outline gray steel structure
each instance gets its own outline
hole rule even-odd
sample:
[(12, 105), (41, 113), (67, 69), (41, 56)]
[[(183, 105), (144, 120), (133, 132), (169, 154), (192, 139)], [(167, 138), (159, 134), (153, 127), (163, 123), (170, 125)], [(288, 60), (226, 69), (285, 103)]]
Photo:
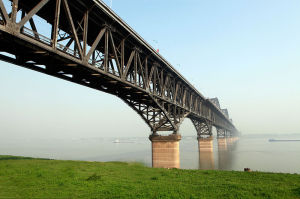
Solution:
[[(137, 112), (148, 125), (154, 134), (160, 131), (172, 131), (177, 134), (180, 125), (186, 117), (190, 118), (195, 126), (199, 136), (204, 135), (211, 135), (212, 126), (234, 134), (238, 131), (228, 117), (222, 110), (199, 92), (141, 37), (110, 9), (102, 2), (98, 0), (10, 0), (11, 9), (4, 0), (0, 0), (0, 53), (0, 59), (17, 65), (69, 81), (117, 96)], [(35, 19), (39, 19), (39, 23), (43, 23), (48, 31), (47, 35), (40, 32), (36, 25)]]

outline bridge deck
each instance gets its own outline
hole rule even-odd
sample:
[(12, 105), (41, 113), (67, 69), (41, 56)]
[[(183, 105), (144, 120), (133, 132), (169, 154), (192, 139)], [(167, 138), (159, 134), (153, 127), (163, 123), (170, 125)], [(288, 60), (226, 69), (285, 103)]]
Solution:
[[(1, 50), (15, 56), (0, 55), (2, 60), (70, 81), (118, 96), (141, 116), (153, 131), (171, 130), (176, 132), (185, 116), (197, 121), (204, 122), (229, 131), (236, 131), (235, 127), (222, 110), (200, 93), (159, 54), (120, 18), (104, 4), (97, 0), (18, 0), (12, 1), (11, 14), (5, 7), (5, 1), (0, 0), (0, 36)], [(35, 21), (40, 21), (42, 27), (49, 27), (43, 33), (39, 32), (36, 25)]]

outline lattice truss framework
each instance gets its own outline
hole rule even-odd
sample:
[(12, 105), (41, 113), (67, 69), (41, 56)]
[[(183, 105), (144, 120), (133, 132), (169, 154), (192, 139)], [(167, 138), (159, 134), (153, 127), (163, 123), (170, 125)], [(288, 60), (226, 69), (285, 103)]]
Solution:
[(177, 107), (177, 106), (169, 104), (164, 103), (162, 100), (156, 99), (152, 99), (156, 102), (153, 106), (143, 103), (137, 102), (131, 99), (123, 99), (124, 101), (138, 113), (139, 113), (145, 122), (146, 122), (153, 132), (162, 131), (172, 131), (177, 132), (180, 125), (181, 124), (188, 113), (183, 109)]
[[(216, 107), (195, 90), (189, 83), (153, 50), (146, 46), (143, 40), (137, 37), (134, 32), (125, 28), (126, 26), (111, 19), (105, 13), (109, 12), (101, 2), (74, 0), (15, 0), (9, 1), (12, 7), (8, 8), (8, 0), (0, 0), (0, 40), (1, 44), (0, 51), (12, 54), (16, 57), (0, 55), (0, 59), (12, 63), (86, 86), (118, 96), (141, 116), (153, 131), (178, 131), (179, 126), (185, 117), (192, 117), (198, 133), (211, 132), (211, 124), (235, 132), (235, 128), (227, 117), (222, 112), (219, 107)], [(36, 22), (36, 18), (48, 27), (50, 33), (46, 36), (39, 31)], [(210, 125), (203, 125), (203, 120), (210, 122)]]
[(204, 121), (206, 120), (201, 121), (192, 119), (192, 123), (193, 123), (196, 129), (197, 133), (197, 137), (200, 138), (204, 136), (212, 136), (212, 125), (210, 121)]
[(221, 128), (217, 128), (217, 137), (227, 137), (227, 131), (226, 130)]

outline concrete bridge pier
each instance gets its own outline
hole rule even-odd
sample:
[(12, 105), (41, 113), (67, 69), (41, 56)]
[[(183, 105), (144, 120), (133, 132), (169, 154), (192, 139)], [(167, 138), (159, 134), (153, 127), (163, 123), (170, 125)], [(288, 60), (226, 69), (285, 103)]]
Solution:
[(214, 163), (213, 146), (213, 137), (211, 136), (204, 138), (203, 137), (199, 137), (197, 138), (198, 140), (199, 158), (199, 169), (203, 169), (207, 170), (210, 169), (214, 169)]
[(199, 137), (197, 138), (198, 140), (198, 144), (199, 152), (212, 152), (213, 150), (213, 137), (211, 136), (204, 138), (203, 137)]
[(227, 151), (227, 138), (223, 137), (225, 138), (220, 138), (216, 139), (218, 140), (218, 150), (221, 151)]
[(153, 133), (153, 134), (149, 136), (149, 138), (152, 143), (152, 167), (155, 168), (180, 168), (180, 159), (179, 146), (179, 142), (181, 139), (181, 135), (179, 134), (174, 133), (167, 136), (162, 136), (155, 133)]

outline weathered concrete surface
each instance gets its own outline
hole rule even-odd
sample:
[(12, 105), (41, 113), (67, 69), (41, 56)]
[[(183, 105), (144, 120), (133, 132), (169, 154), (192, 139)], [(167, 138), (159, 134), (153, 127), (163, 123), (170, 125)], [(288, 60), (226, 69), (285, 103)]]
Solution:
[(218, 140), (218, 151), (227, 151), (227, 139), (225, 138), (220, 138), (216, 139)]
[(152, 144), (152, 167), (157, 168), (180, 168), (180, 161), (179, 146), (179, 142), (181, 139), (181, 135), (176, 134), (172, 134), (168, 136), (152, 135), (150, 135), (149, 139), (151, 140)]
[(199, 151), (213, 151), (213, 137), (211, 136), (207, 138), (198, 138), (198, 145)]

